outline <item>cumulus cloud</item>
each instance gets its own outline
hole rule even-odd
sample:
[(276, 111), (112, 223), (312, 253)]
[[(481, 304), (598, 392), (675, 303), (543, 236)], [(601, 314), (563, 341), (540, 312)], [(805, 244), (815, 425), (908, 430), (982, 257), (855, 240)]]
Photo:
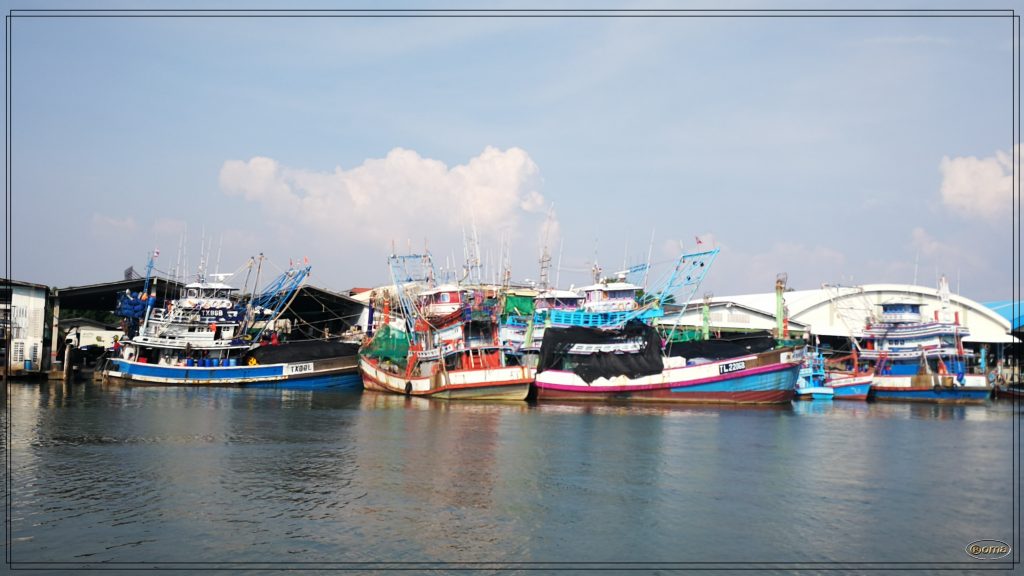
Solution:
[[(1012, 206), (1012, 191), (1013, 157), (1005, 152), (997, 151), (995, 156), (982, 158), (971, 157), (943, 157), (940, 163), (940, 171), (942, 175), (941, 196), (943, 203), (949, 208), (971, 216), (977, 216), (992, 220), (1005, 219)], [(1014, 149), (1014, 154), (1020, 159), (1021, 149), (1019, 144)]]
[(943, 241), (931, 235), (924, 228), (916, 227), (911, 231), (911, 244), (917, 255), (931, 261), (945, 265), (955, 264), (957, 266), (963, 266), (972, 260), (976, 259), (977, 255), (972, 255), (972, 251), (964, 248), (958, 243), (954, 241)]
[(134, 233), (138, 227), (134, 219), (130, 217), (121, 219), (98, 214), (93, 214), (92, 219), (92, 230), (94, 234), (105, 237), (115, 237)]
[(947, 247), (942, 243), (930, 235), (927, 231), (920, 227), (917, 227), (912, 230), (911, 237), (911, 244), (918, 252), (927, 256), (933, 256), (942, 254)]
[(175, 238), (187, 232), (187, 224), (184, 220), (180, 220), (167, 218), (158, 218), (153, 222), (152, 229), (155, 234), (168, 237)]
[(541, 181), (539, 168), (524, 150), (517, 148), (504, 150), (489, 147), (465, 164), (449, 167), (440, 161), (422, 157), (413, 150), (394, 148), (383, 158), (370, 159), (351, 169), (336, 168), (331, 172), (318, 172), (286, 167), (271, 158), (255, 157), (247, 161), (233, 160), (224, 163), (220, 172), (220, 185), (224, 193), (258, 203), (282, 227), (281, 234), (301, 232), (325, 241), (352, 241), (360, 237), (375, 243), (413, 239), (417, 244), (425, 238), (460, 237), (463, 229), (475, 225), (482, 239), (497, 240), (503, 235), (514, 238), (519, 234), (520, 221), (524, 214), (543, 212), (546, 201), (540, 192)]
[[(714, 264), (704, 284), (705, 289), (719, 294), (757, 293), (773, 291), (776, 278), (779, 273), (787, 273), (789, 280), (789, 286), (798, 290), (816, 288), (823, 282), (837, 281), (849, 271), (850, 264), (844, 253), (825, 245), (788, 240), (782, 240), (746, 248), (728, 245), (720, 246), (723, 251)], [(708, 243), (706, 236), (702, 235), (703, 242)]]

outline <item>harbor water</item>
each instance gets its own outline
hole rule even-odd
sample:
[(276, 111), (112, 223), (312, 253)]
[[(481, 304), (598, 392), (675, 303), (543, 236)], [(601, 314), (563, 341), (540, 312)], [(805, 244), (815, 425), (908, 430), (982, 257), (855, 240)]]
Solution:
[(343, 389), (329, 391), (125, 386), (50, 383), (10, 384), (4, 418), (9, 430), (9, 558), (17, 565), (40, 568), (299, 568), (489, 568), (701, 567), (761, 565), (777, 569), (887, 563), (990, 567), (964, 553), (966, 545), (979, 540), (1011, 541), (1016, 537), (1013, 458), (1020, 408), (1009, 401), (976, 406), (848, 402), (807, 402), (769, 408), (446, 402)]

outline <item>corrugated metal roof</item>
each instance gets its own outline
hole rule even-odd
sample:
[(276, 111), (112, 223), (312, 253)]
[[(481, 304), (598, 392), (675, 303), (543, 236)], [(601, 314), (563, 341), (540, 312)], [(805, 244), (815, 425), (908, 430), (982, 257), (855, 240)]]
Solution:
[(1010, 322), (1014, 331), (1020, 331), (1024, 325), (1024, 301), (1004, 300), (1002, 301), (984, 302), (983, 305), (997, 313)]

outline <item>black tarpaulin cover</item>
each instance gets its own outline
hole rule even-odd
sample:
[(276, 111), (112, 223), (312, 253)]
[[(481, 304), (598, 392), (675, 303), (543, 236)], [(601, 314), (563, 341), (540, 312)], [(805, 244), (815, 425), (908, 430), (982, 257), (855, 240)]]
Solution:
[(775, 341), (768, 332), (753, 333), (703, 341), (672, 342), (666, 349), (666, 356), (681, 356), (688, 359), (695, 358), (702, 358), (710, 360), (718, 360), (743, 356), (773, 349), (775, 345)]
[(550, 369), (563, 369), (563, 361), (569, 354), (569, 350), (576, 344), (620, 344), (637, 340), (641, 341), (640, 351), (618, 352), (596, 352), (589, 354), (571, 354), (571, 370), (588, 384), (601, 377), (607, 378), (624, 375), (631, 378), (635, 378), (660, 373), (663, 368), (660, 337), (655, 329), (637, 320), (632, 320), (619, 329), (607, 330), (585, 327), (547, 328), (544, 333), (537, 370), (539, 372)]

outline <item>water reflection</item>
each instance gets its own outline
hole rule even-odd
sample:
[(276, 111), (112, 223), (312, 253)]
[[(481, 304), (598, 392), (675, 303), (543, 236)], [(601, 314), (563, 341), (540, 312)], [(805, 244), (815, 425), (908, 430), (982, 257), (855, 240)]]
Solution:
[(404, 395), (375, 391), (362, 391), (359, 407), (364, 410), (416, 410), (450, 412), (479, 413), (518, 413), (527, 411), (530, 406), (525, 402), (519, 401), (447, 400)]
[(73, 385), (56, 382), (9, 387), (12, 558), (16, 561), (417, 561), (591, 561), (956, 561), (963, 549), (950, 543), (982, 531), (996, 538), (1012, 528), (1011, 500), (1013, 404), (975, 406), (842, 402), (765, 406), (661, 405), (443, 401), (370, 392)]
[[(143, 560), (224, 559), (224, 538), (231, 541), (232, 559), (276, 559), (280, 550), (267, 552), (270, 543), (285, 539), (289, 553), (313, 553), (344, 530), (344, 508), (367, 493), (366, 487), (356, 484), (351, 426), (359, 403), (359, 392), (110, 385), (46, 383), (11, 388), (12, 474), (13, 527), (22, 557), (37, 560), (74, 558), (104, 561), (128, 557)], [(36, 538), (53, 530), (74, 538)]]
[(770, 414), (783, 414), (791, 411), (792, 407), (789, 403), (781, 404), (736, 405), (724, 404), (671, 404), (615, 402), (600, 402), (558, 401), (545, 400), (530, 405), (533, 410), (543, 413), (555, 413), (629, 416), (634, 415), (644, 415), (666, 417), (707, 416), (717, 416), (724, 413), (739, 412)]
[[(451, 561), (470, 561), (483, 558), (511, 560), (522, 546), (523, 532), (514, 519), (495, 512), (507, 504), (509, 472), (521, 463), (507, 460), (509, 438), (503, 435), (506, 418), (527, 412), (526, 403), (448, 401), (364, 391), (360, 403), (363, 413), (358, 425), (362, 434), (375, 438), (374, 443), (357, 446), (357, 464), (374, 489), (355, 511), (364, 516), (364, 530), (383, 538), (404, 543), (400, 559)], [(379, 550), (365, 549), (364, 553), (373, 557)]]
[(863, 401), (810, 400), (793, 401), (793, 414), (800, 416), (822, 416), (836, 418), (866, 418), (870, 416), (870, 405)]
[(1004, 420), (1013, 413), (997, 403), (978, 405), (969, 405), (911, 402), (866, 402), (823, 400), (793, 401), (793, 413), (798, 416), (840, 418), (907, 419), (993, 421)]

